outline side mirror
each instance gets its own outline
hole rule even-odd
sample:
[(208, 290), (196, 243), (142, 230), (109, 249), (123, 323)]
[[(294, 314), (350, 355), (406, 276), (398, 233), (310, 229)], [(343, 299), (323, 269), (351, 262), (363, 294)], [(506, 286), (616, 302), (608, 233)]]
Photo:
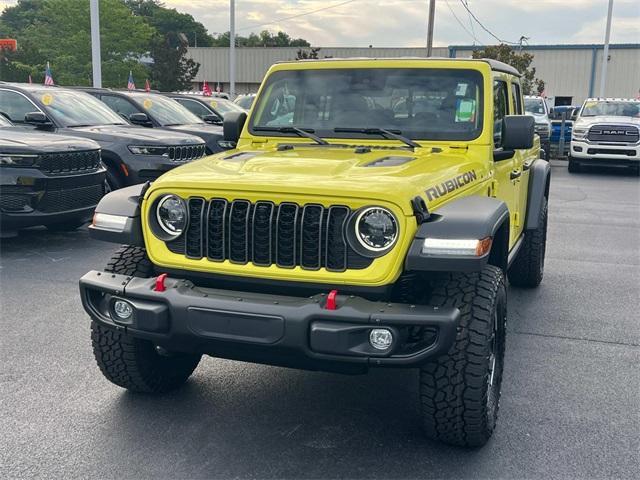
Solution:
[(134, 113), (130, 115), (129, 116), (129, 120), (132, 124), (142, 126), (148, 126), (152, 125), (147, 114), (143, 113)]
[(25, 123), (37, 126), (46, 126), (51, 125), (51, 122), (45, 114), (39, 111), (29, 112), (25, 114), (24, 121)]
[(504, 150), (512, 150), (529, 149), (533, 147), (535, 127), (535, 118), (525, 115), (505, 116), (503, 120), (502, 137), (502, 146)]
[(210, 115), (204, 115), (202, 118), (204, 122), (216, 125), (221, 125), (223, 124), (223, 120), (217, 115), (213, 114), (208, 114)]
[(237, 142), (240, 137), (242, 130), (247, 119), (247, 114), (244, 112), (230, 112), (225, 115), (223, 123), (223, 136), (225, 141), (237, 143)]

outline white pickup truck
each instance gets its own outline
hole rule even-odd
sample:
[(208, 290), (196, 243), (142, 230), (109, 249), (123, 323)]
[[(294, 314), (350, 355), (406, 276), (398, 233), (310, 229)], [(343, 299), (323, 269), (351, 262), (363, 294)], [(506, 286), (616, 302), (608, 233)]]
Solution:
[(603, 165), (619, 167), (630, 167), (640, 174), (640, 100), (635, 99), (603, 98), (588, 98), (583, 104), (573, 127), (568, 168), (571, 173), (579, 172), (583, 165)]

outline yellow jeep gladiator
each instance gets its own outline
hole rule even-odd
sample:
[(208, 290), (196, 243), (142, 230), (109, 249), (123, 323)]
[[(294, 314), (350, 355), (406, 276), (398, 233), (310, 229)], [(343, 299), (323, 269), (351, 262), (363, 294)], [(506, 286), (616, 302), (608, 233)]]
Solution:
[(418, 368), (420, 372), (421, 415), (427, 435), (453, 445), (480, 446), (490, 438), (496, 423), (503, 371), (507, 312), (507, 280), (519, 287), (536, 287), (543, 277), (550, 168), (542, 159), (532, 117), (524, 114), (519, 72), (491, 59), (333, 59), (279, 63), (269, 70), (249, 113), (229, 113), (224, 120), (225, 139), (237, 148), (178, 167), (153, 182), (117, 190), (105, 196), (98, 206), (90, 230), (93, 238), (124, 244), (103, 271), (91, 271), (80, 279), (81, 302), (91, 318), (93, 350), (102, 373), (112, 382), (131, 391), (157, 393), (177, 388), (187, 380), (203, 355), (288, 367), (359, 374), (376, 367)]

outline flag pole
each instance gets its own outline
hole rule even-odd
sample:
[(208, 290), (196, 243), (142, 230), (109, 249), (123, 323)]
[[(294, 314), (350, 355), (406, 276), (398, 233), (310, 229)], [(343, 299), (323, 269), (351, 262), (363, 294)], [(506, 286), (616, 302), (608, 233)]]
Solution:
[(91, 34), (92, 63), (93, 81), (93, 86), (98, 88), (102, 87), (101, 70), (101, 58), (100, 35), (99, 10), (99, 0), (90, 0), (90, 12)]

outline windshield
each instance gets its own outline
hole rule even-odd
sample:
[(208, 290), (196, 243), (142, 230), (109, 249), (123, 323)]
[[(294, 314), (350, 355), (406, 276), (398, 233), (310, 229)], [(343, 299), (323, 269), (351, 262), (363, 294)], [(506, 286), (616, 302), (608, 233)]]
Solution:
[(33, 94), (43, 105), (47, 114), (64, 127), (95, 126), (113, 124), (126, 124), (120, 116), (119, 116), (103, 103), (87, 93), (76, 91), (52, 89), (34, 91)]
[(246, 110), (241, 107), (237, 105), (230, 101), (220, 98), (215, 98), (210, 101), (211, 106), (218, 112), (223, 115), (229, 112), (235, 111), (238, 112), (243, 112)]
[(479, 71), (458, 69), (334, 69), (279, 71), (269, 77), (255, 107), (251, 127), (257, 130), (267, 127), (295, 127), (314, 131), (319, 137), (346, 138), (372, 138), (364, 132), (333, 131), (348, 129), (369, 129), (373, 128), (391, 130), (410, 139), (443, 140), (470, 140), (479, 136), (482, 129), (482, 75)]
[(252, 105), (255, 98), (255, 96), (253, 95), (245, 95), (240, 97), (239, 97), (235, 100), (235, 104), (242, 108), (245, 111), (250, 109)]
[(542, 99), (530, 98), (524, 98), (525, 108), (525, 112), (538, 115), (542, 115), (545, 114), (544, 105)]
[(204, 122), (186, 108), (174, 100), (170, 98), (159, 95), (147, 94), (133, 94), (132, 97), (136, 102), (141, 107), (162, 126), (167, 126), (191, 124), (200, 124)]
[(5, 127), (12, 126), (12, 125), (5, 116), (1, 113), (0, 114), (0, 127)]
[(602, 115), (611, 116), (640, 117), (640, 102), (636, 101), (588, 101), (584, 104), (580, 117), (600, 116)]

